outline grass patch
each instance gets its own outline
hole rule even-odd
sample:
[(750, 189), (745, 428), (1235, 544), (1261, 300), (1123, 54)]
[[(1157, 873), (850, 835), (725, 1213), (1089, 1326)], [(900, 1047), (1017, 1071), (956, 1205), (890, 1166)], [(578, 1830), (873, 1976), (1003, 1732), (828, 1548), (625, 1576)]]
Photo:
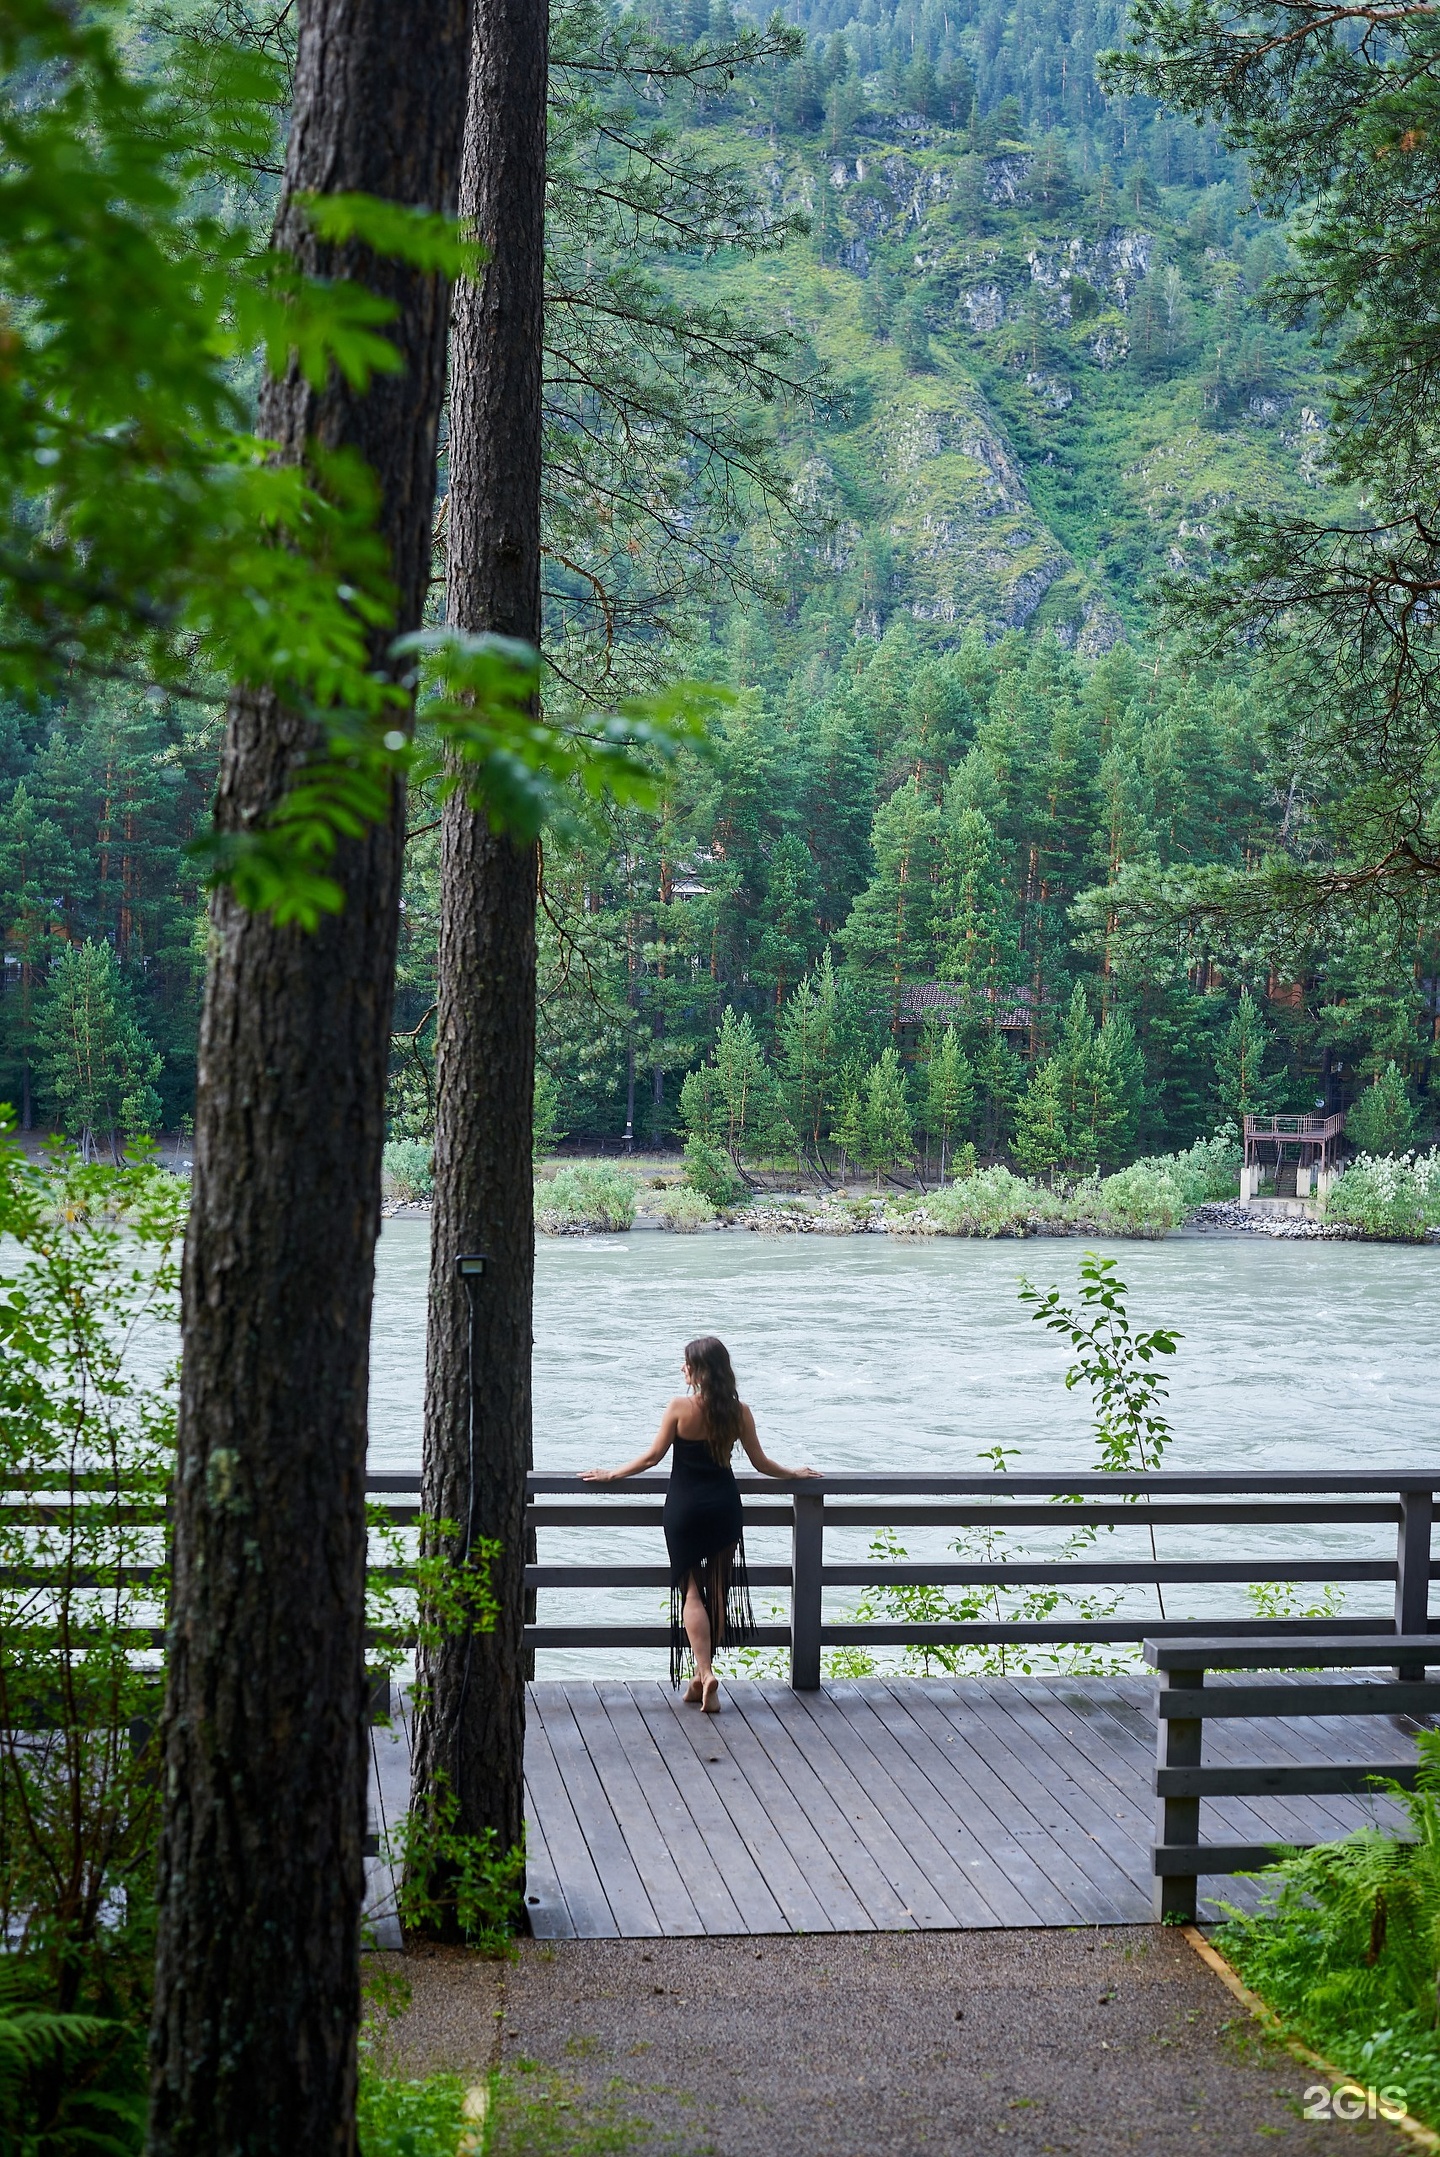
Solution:
[(617, 2091), (596, 2099), (564, 2076), (526, 2059), (470, 2084), (456, 2075), (437, 2075), (416, 2079), (363, 2075), (358, 2106), (358, 2140), (361, 2157), (616, 2157), (637, 2147), (649, 2134), (649, 2122), (632, 2114)]

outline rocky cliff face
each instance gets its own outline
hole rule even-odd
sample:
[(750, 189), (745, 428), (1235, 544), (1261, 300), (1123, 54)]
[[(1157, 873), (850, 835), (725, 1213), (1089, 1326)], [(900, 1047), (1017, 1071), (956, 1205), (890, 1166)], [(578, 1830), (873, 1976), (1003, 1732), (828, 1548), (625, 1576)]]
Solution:
[(1260, 327), (1243, 231), (1219, 245), (1181, 204), (1121, 196), (1109, 182), (1083, 189), (1026, 148), (979, 158), (939, 127), (896, 120), (886, 141), (872, 115), (864, 141), (837, 155), (767, 133), (755, 164), (775, 207), (804, 207), (815, 236), (763, 270), (768, 300), (805, 329), (851, 394), (851, 412), (805, 430), (796, 444), (796, 502), (828, 522), (804, 549), (810, 575), (845, 592), (861, 636), (904, 614), (945, 641), (975, 624), (988, 638), (1042, 621), (1079, 652), (1102, 651), (1143, 614), (1144, 591), (1157, 570), (1205, 560), (1226, 510), (1243, 503), (1296, 500), (1324, 484), (1324, 433), (1315, 363), (1301, 339)]

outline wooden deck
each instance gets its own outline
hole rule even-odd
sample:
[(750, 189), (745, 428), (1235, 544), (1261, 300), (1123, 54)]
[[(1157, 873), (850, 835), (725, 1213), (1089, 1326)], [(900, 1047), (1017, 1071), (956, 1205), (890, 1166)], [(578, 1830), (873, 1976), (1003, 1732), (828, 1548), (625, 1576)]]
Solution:
[[(527, 1743), (528, 1907), (533, 1932), (544, 1939), (1094, 1925), (1151, 1922), (1155, 1736), (1153, 1678), (1075, 1678), (837, 1681), (810, 1695), (768, 1681), (727, 1685), (723, 1714), (704, 1718), (659, 1682), (540, 1682), (531, 1688)], [(1221, 1722), (1206, 1729), (1207, 1760), (1260, 1762), (1375, 1759), (1378, 1769), (1414, 1757), (1406, 1726), (1380, 1718), (1317, 1718)], [(1392, 1813), (1386, 1800), (1342, 1798), (1207, 1800), (1201, 1823), (1205, 1841), (1325, 1840)], [(407, 1802), (408, 1751), (403, 1722), (377, 1735), (371, 1794), (378, 1825), (392, 1822)], [(395, 1938), (386, 1866), (371, 1863), (371, 1908), (381, 1945)], [(1224, 1879), (1206, 1885), (1235, 1903), (1254, 1898), (1246, 1882)]]

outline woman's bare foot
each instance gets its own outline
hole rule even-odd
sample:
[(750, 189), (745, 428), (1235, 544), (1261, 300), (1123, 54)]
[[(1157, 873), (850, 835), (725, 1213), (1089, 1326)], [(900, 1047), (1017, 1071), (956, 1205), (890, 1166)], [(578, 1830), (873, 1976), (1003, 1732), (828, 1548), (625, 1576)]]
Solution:
[(719, 1679), (713, 1675), (704, 1682), (702, 1690), (702, 1713), (713, 1714), (720, 1712), (719, 1691)]
[(700, 1680), (697, 1676), (691, 1680), (686, 1689), (683, 1697), (685, 1704), (697, 1705), (701, 1703), (703, 1695), (703, 1688)]

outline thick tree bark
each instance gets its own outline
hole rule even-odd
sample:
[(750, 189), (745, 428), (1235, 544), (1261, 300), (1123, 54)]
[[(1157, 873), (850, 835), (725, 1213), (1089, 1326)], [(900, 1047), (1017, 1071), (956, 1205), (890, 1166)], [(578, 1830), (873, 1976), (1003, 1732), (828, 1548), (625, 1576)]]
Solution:
[[(365, 1798), (364, 1659), (364, 1492), (369, 1333), (404, 814), (398, 790), (388, 821), (335, 857), (345, 908), (312, 936), (245, 913), (223, 890), (214, 898), (199, 1060), (193, 1201), (185, 1254), (181, 1393), (149, 2150), (158, 2157), (353, 2151)], [(296, 99), (277, 236), (316, 274), (357, 276), (396, 299), (403, 369), (358, 397), (338, 382), (317, 396), (294, 374), (263, 389), (259, 426), (295, 462), (310, 439), (358, 451), (378, 477), (402, 631), (419, 624), (430, 570), (438, 424), (443, 402), (449, 293), (444, 280), (315, 243), (291, 203), (296, 191), (359, 191), (448, 211), (455, 208), (469, 46), (468, 0), (307, 0), (300, 22)], [(274, 804), (310, 738), (305, 723), (262, 696), (233, 697), (216, 809), (221, 828), (244, 828)]]
[[(430, 1804), (442, 1777), (459, 1803), (458, 1825), (469, 1834), (493, 1828), (502, 1847), (517, 1845), (523, 1833), (525, 1475), (531, 1463), (533, 1204), (531, 1148), (534, 1073), (536, 849), (499, 838), (458, 793), (443, 810), (436, 1134), (426, 1401), (424, 1500), (427, 1511), (462, 1522), (462, 1542), (485, 1536), (501, 1546), (492, 1577), (500, 1608), (495, 1631), (449, 1641), (423, 1655), (415, 1747), (416, 1801)], [(548, 19), (544, 0), (477, 0), (461, 201), (489, 255), (479, 283), (457, 291), (453, 337), (449, 509), (449, 616), (458, 627), (540, 641), (541, 356)], [(486, 1252), (486, 1274), (468, 1290), (455, 1269), (465, 1251)]]

